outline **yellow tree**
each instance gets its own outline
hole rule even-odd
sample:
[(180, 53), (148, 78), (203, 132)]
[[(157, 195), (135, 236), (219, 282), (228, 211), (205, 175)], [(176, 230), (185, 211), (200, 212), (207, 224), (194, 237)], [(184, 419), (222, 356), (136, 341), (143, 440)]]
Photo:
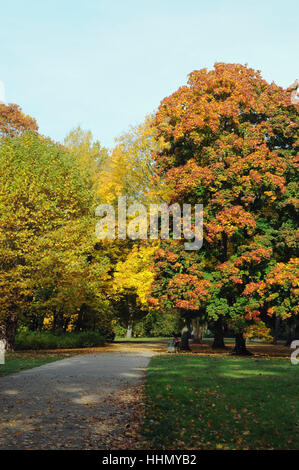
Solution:
[(89, 328), (103, 330), (105, 318), (109, 324), (109, 319), (103, 313), (107, 311), (107, 300), (104, 294), (105, 282), (108, 276), (109, 262), (108, 257), (95, 255), (95, 238), (92, 219), (86, 218), (81, 218), (58, 229), (53, 233), (47, 233), (37, 241), (36, 259), (32, 260), (36, 268), (32, 283), (33, 300), (27, 306), (25, 318), (33, 323), (35, 330), (45, 327), (54, 331), (82, 331)]
[[(65, 279), (69, 274), (63, 270), (67, 265), (70, 273), (74, 273), (81, 262), (84, 266), (86, 255), (86, 235), (79, 238), (78, 233), (94, 233), (91, 229), (94, 201), (89, 175), (81, 169), (70, 153), (58, 145), (34, 133), (30, 132), (18, 137), (1, 139), (0, 148), (0, 317), (0, 336), (5, 339), (8, 348), (13, 348), (18, 319), (30, 309), (36, 292), (36, 284), (44, 273), (43, 266), (55, 266), (59, 272), (59, 266), (63, 266), (59, 273), (60, 277)], [(58, 264), (53, 263), (55, 256)], [(51, 298), (56, 296), (50, 291)], [(56, 297), (62, 294), (57, 293)]]
[(165, 146), (162, 138), (158, 139), (156, 135), (156, 131), (152, 124), (153, 120), (152, 116), (147, 116), (144, 122), (140, 125), (132, 128), (126, 133), (116, 140), (116, 144), (109, 157), (104, 163), (99, 179), (100, 185), (100, 191), (99, 193), (101, 201), (105, 203), (116, 205), (118, 196), (126, 196), (129, 203), (134, 201), (147, 205), (152, 202), (165, 198), (166, 186), (154, 174), (154, 162), (151, 154), (160, 150)]
[[(152, 125), (152, 117), (148, 116), (142, 124), (132, 128), (118, 139), (109, 157), (105, 162), (99, 178), (99, 183), (100, 190), (99, 194), (101, 202), (113, 205), (116, 209), (119, 196), (126, 196), (128, 205), (134, 202), (142, 203), (147, 207), (150, 203), (159, 202), (166, 198), (166, 185), (161, 183), (154, 175), (152, 152), (156, 152), (164, 146), (163, 139), (157, 139), (155, 129)], [(152, 278), (152, 274), (149, 267), (152, 263), (152, 259), (156, 244), (150, 241), (146, 244), (142, 244), (128, 240), (116, 240), (101, 241), (101, 249), (105, 250), (111, 261), (111, 281), (107, 284), (107, 289), (116, 309), (116, 315), (122, 324), (126, 326), (128, 336), (132, 335), (132, 325), (135, 320), (146, 314), (147, 308), (145, 300)]]
[(146, 314), (148, 309), (147, 298), (153, 278), (153, 274), (150, 268), (153, 261), (153, 255), (157, 245), (153, 243), (143, 243), (139, 245), (134, 245), (124, 261), (120, 261), (116, 264), (112, 286), (112, 295), (114, 300), (118, 300), (121, 304), (122, 308), (119, 309), (119, 319), (123, 326), (127, 327), (127, 338), (131, 337), (134, 323), (137, 320), (141, 318)]
[(105, 165), (109, 155), (108, 149), (102, 147), (99, 141), (94, 141), (91, 131), (85, 131), (79, 126), (73, 129), (67, 136), (64, 141), (64, 145), (74, 156), (78, 162), (82, 170), (89, 173), (96, 194), (100, 193), (100, 178), (103, 167)]

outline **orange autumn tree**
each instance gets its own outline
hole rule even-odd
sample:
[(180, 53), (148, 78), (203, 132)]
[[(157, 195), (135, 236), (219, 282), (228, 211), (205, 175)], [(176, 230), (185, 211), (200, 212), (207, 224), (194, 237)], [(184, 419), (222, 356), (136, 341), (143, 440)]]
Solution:
[(286, 343), (288, 346), (296, 336), (298, 324), (299, 303), (298, 305), (299, 283), (299, 257), (291, 258), (286, 262), (275, 262), (262, 281), (256, 282), (252, 282), (247, 285), (243, 294), (254, 299), (265, 310), (268, 317), (284, 321), (288, 327), (288, 337)]
[[(236, 339), (235, 352), (239, 354), (247, 354), (244, 335), (248, 326), (270, 318), (265, 296), (258, 296), (249, 287), (265, 281), (271, 269), (280, 269), (280, 263), (288, 263), (296, 254), (295, 230), (298, 201), (296, 194), (298, 135), (298, 111), (290, 102), (290, 92), (274, 84), (266, 82), (257, 71), (239, 64), (216, 63), (212, 70), (202, 69), (191, 73), (187, 84), (161, 102), (154, 122), (158, 135), (169, 145), (154, 154), (157, 172), (174, 188), (170, 203), (201, 203), (204, 207), (204, 243), (201, 251), (192, 253), (184, 251), (183, 242), (164, 242), (155, 258), (155, 276), (150, 303), (170, 306), (180, 309), (184, 318), (189, 319), (201, 313), (208, 321), (215, 335), (215, 346), (223, 347), (223, 327), (227, 326), (234, 331)], [(296, 316), (296, 309), (287, 313)], [(276, 309), (275, 314), (280, 316), (280, 310)]]
[(6, 105), (0, 102), (0, 138), (4, 136), (12, 136), (10, 137), (19, 136), (28, 130), (37, 131), (38, 127), (36, 120), (30, 116), (24, 114), (19, 106), (15, 104), (10, 104)]

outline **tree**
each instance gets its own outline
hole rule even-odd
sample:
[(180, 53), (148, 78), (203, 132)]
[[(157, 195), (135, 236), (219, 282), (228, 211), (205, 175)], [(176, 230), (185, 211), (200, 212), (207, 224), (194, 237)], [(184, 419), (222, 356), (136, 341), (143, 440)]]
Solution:
[[(116, 144), (107, 158), (104, 162), (99, 175), (99, 196), (101, 203), (111, 204), (116, 210), (119, 196), (126, 196), (128, 205), (135, 202), (146, 205), (161, 200), (167, 187), (164, 183), (160, 185), (159, 180), (154, 174), (152, 152), (157, 150), (163, 146), (163, 139), (155, 139), (156, 130), (152, 126), (152, 117), (148, 116), (141, 125), (132, 128), (126, 133), (116, 140)], [(121, 240), (116, 239), (99, 241), (98, 246), (110, 260), (110, 280), (107, 284), (107, 290), (109, 298), (113, 304), (117, 321), (127, 329), (127, 335), (131, 335), (134, 322), (144, 317), (148, 312), (148, 306), (145, 302), (145, 294), (151, 281), (152, 274), (148, 267), (152, 264), (152, 257), (156, 243), (150, 241), (146, 244), (135, 245), (130, 239)]]
[(28, 130), (36, 131), (38, 130), (38, 126), (34, 118), (24, 114), (19, 106), (15, 104), (11, 104), (7, 105), (0, 103), (0, 137), (11, 136), (19, 136)]
[[(93, 218), (94, 197), (90, 189), (89, 175), (83, 172), (68, 151), (33, 132), (29, 132), (20, 137), (6, 138), (1, 140), (0, 149), (0, 172), (1, 178), (0, 201), (0, 286), (1, 290), (0, 303), (0, 335), (6, 340), (8, 348), (13, 349), (18, 320), (41, 302), (51, 303), (57, 307), (64, 303), (65, 306), (75, 302), (75, 297), (82, 295), (72, 289), (78, 266), (81, 265), (81, 274), (86, 267), (86, 252), (89, 245), (89, 234), (93, 234)], [(41, 289), (42, 294), (37, 301), (36, 295)], [(62, 300), (63, 295), (68, 298), (68, 303)], [(61, 282), (61, 289), (57, 288)]]
[(180, 240), (173, 240), (169, 242), (164, 241), (154, 254), (154, 260), (153, 271), (155, 276), (151, 286), (151, 293), (148, 299), (149, 305), (162, 311), (172, 308), (172, 309), (179, 310), (184, 320), (182, 335), (184, 339), (181, 344), (181, 349), (190, 350), (188, 341), (191, 336), (191, 327), (192, 321), (199, 317), (203, 323), (207, 320), (205, 309), (207, 301), (210, 295), (211, 283), (211, 277), (209, 273), (205, 271), (205, 263), (198, 251), (184, 251)]
[(64, 225), (55, 231), (45, 235), (38, 240), (38, 248), (36, 252), (37, 257), (31, 260), (35, 267), (35, 274), (32, 280), (32, 300), (27, 299), (26, 310), (23, 316), (24, 325), (32, 326), (33, 330), (50, 329), (54, 332), (69, 331), (84, 331), (88, 329), (104, 331), (110, 329), (109, 324), (111, 322), (109, 304), (105, 291), (105, 283), (108, 276), (109, 260), (100, 253), (95, 251), (95, 238), (90, 220), (78, 218), (71, 224)]
[(289, 328), (289, 334), (286, 345), (289, 345), (294, 339), (298, 339), (298, 332), (297, 327), (299, 310), (298, 306), (299, 262), (299, 258), (292, 258), (287, 262), (272, 262), (273, 266), (266, 274), (263, 280), (257, 283), (249, 283), (245, 288), (244, 293), (250, 300), (254, 302), (267, 314), (263, 316), (282, 320), (286, 322)]
[(150, 268), (152, 261), (152, 257), (156, 247), (152, 244), (148, 245), (143, 244), (138, 247), (135, 244), (124, 261), (119, 261), (115, 267), (113, 285), (113, 292), (112, 296), (114, 300), (118, 300), (122, 307), (119, 310), (121, 323), (127, 328), (127, 336), (129, 339), (132, 335), (134, 322), (147, 314), (147, 297), (153, 278), (153, 274)]
[(97, 196), (99, 196), (101, 189), (101, 173), (109, 158), (109, 151), (104, 147), (102, 147), (99, 141), (94, 141), (91, 131), (85, 131), (79, 126), (72, 130), (67, 136), (64, 141), (64, 145), (74, 156), (83, 171), (88, 173), (94, 187), (94, 191)]
[[(158, 301), (165, 301), (199, 312), (204, 302), (209, 320), (226, 322), (236, 333), (236, 354), (246, 354), (244, 334), (247, 326), (258, 321), (263, 313), (259, 300), (243, 295), (250, 286), (263, 281), (272, 264), (279, 261), (288, 262), (294, 253), (292, 230), (296, 222), (296, 173), (298, 142), (298, 110), (290, 103), (290, 92), (263, 80), (259, 72), (242, 65), (217, 63), (211, 71), (204, 69), (190, 73), (187, 84), (162, 101), (154, 120), (157, 136), (166, 142), (164, 148), (154, 154), (157, 171), (173, 189), (170, 203), (202, 203), (204, 207), (204, 245), (200, 252), (193, 277), (182, 271), (182, 264), (186, 270), (190, 255), (181, 248), (176, 254), (185, 260), (176, 265), (168, 257), (173, 251), (172, 241), (156, 258), (156, 280), (153, 285), (153, 297)], [(179, 279), (180, 287), (173, 291), (173, 286), (178, 284)], [(210, 285), (202, 284), (205, 277)], [(288, 234), (287, 240), (283, 240), (283, 234)], [(205, 286), (204, 293), (199, 286)]]
[(110, 204), (117, 205), (117, 200), (119, 196), (127, 196), (128, 203), (139, 202), (147, 205), (152, 202), (166, 198), (165, 193), (168, 189), (166, 185), (154, 174), (154, 163), (152, 157), (152, 153), (164, 147), (164, 139), (156, 137), (156, 131), (152, 124), (153, 118), (149, 115), (141, 125), (133, 127), (129, 131), (118, 138), (109, 158), (105, 160), (99, 179), (100, 187), (100, 191), (99, 195), (102, 202)]

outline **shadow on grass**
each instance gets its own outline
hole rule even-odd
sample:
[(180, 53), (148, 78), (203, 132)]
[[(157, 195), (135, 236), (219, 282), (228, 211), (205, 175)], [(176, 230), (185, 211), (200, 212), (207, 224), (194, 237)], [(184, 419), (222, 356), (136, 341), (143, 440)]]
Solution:
[(177, 356), (161, 356), (152, 359), (147, 375), (146, 390), (146, 414), (144, 425), (145, 446), (157, 449), (174, 449), (178, 448), (193, 449), (213, 449), (217, 448), (238, 449), (297, 449), (299, 444), (298, 439), (298, 369), (287, 360), (283, 359), (242, 358), (226, 357), (201, 357), (181, 355)]

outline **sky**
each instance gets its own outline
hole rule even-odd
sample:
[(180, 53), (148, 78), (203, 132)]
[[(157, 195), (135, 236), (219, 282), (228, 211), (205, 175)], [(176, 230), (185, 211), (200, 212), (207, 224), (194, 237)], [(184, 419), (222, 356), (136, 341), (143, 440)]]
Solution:
[(161, 100), (186, 83), (190, 72), (196, 69), (206, 68), (211, 69), (215, 62), (240, 63), (261, 71), (264, 79), (284, 87), (289, 86), (299, 76), (298, 63), (298, 24), (299, 2), (294, 0), (119, 0), (15, 0), (8, 2), (1, 0), (0, 5), (0, 96), (3, 83), (5, 88), (5, 103), (18, 103), (25, 113), (35, 118), (39, 125), (40, 132), (56, 141), (62, 141), (71, 129), (79, 125), (86, 130), (90, 130), (103, 146), (112, 147), (116, 138), (133, 126), (141, 123), (146, 115), (155, 111)]

